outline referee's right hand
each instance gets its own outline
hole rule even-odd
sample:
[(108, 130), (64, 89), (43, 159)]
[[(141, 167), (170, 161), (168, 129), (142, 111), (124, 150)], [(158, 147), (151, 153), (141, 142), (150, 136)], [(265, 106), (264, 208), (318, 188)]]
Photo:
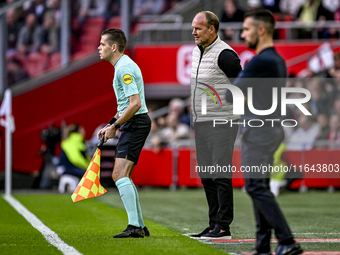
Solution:
[(97, 134), (98, 141), (99, 140), (100, 140), (105, 132), (105, 128), (106, 129), (108, 125), (106, 125), (106, 126), (99, 130)]

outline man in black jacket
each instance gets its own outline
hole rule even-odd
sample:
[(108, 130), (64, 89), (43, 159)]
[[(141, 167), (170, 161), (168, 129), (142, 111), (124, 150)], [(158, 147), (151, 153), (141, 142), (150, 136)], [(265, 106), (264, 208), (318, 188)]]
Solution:
[[(243, 31), (241, 35), (248, 47), (255, 50), (257, 54), (246, 66), (233, 83), (241, 89), (247, 100), (252, 99), (252, 105), (254, 109), (249, 109), (250, 102), (248, 103), (243, 117), (244, 125), (241, 154), (242, 167), (250, 169), (255, 166), (261, 170), (262, 166), (273, 165), (273, 155), (279, 145), (283, 141), (284, 133), (281, 125), (280, 106), (280, 89), (285, 86), (287, 71), (284, 59), (276, 52), (273, 43), (273, 37), (275, 24), (275, 20), (272, 14), (268, 11), (264, 9), (256, 9), (245, 14), (245, 18), (243, 24)], [(259, 172), (244, 172), (246, 191), (252, 198), (257, 226), (256, 236), (257, 240), (255, 249), (249, 254), (254, 255), (267, 255), (271, 254), (270, 247), (270, 241), (273, 228), (279, 244), (276, 250), (276, 255), (290, 255), (301, 254), (302, 250), (299, 244), (295, 242), (290, 229), (281, 211), (279, 206), (270, 190), (269, 185), (270, 171), (265, 173)], [(265, 110), (272, 109), (272, 105), (275, 105), (272, 93), (276, 88), (278, 92), (276, 102), (278, 107), (265, 115), (260, 115), (256, 110)], [(232, 95), (228, 89), (225, 99), (229, 102), (233, 102)], [(249, 86), (253, 89), (252, 95), (247, 94)], [(254, 119), (258, 120), (257, 126), (263, 127), (255, 127)], [(268, 122), (269, 119), (273, 120)]]

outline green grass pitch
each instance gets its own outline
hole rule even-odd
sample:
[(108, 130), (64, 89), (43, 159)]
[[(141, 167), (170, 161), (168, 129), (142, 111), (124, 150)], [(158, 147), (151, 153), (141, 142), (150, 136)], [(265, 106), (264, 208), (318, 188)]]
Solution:
[[(208, 225), (207, 207), (204, 193), (202, 189), (188, 189), (173, 191), (162, 189), (141, 189), (139, 194), (145, 222), (151, 233), (151, 237), (142, 239), (112, 239), (113, 235), (124, 230), (127, 224), (127, 217), (118, 193), (115, 189), (110, 189), (108, 193), (100, 197), (74, 203), (71, 200), (70, 195), (48, 194), (39, 193), (26, 195), (17, 193), (15, 197), (29, 210), (37, 216), (45, 225), (58, 234), (62, 240), (84, 254), (208, 254), (223, 254), (251, 250), (254, 244), (250, 243), (206, 245), (183, 235), (184, 234), (200, 231)], [(287, 193), (280, 196), (278, 200), (294, 233), (296, 238), (340, 238), (340, 201), (339, 191), (330, 194), (325, 191), (311, 191), (306, 193)], [(56, 248), (48, 243), (40, 233), (36, 230), (1, 197), (0, 202), (0, 254), (62, 254)], [(231, 231), (234, 239), (255, 238), (255, 223), (250, 198), (237, 188), (234, 192), (235, 216), (234, 221), (231, 226)], [(340, 251), (340, 243), (302, 243), (304, 250), (309, 251)], [(274, 243), (271, 250), (275, 249)]]

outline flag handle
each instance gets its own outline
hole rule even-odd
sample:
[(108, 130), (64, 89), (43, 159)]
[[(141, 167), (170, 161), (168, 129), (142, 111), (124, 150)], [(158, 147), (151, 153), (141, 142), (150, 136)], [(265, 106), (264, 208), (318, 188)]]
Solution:
[(102, 137), (97, 145), (98, 149), (99, 148), (102, 146), (103, 146), (105, 138), (105, 134), (103, 134)]

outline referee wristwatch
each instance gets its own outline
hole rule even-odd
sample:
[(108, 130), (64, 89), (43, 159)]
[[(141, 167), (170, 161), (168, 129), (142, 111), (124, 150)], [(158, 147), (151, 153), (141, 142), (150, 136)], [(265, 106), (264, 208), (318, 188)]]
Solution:
[(114, 122), (113, 125), (114, 125), (116, 130), (117, 130), (122, 126), (116, 122)]

